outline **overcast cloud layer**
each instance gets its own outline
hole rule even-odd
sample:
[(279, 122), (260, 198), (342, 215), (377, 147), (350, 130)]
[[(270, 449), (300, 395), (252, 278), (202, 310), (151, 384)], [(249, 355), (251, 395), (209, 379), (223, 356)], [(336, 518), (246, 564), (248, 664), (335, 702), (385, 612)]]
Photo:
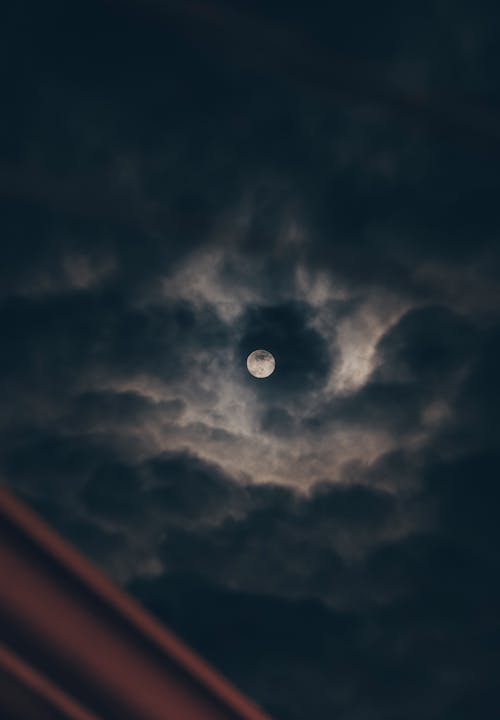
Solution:
[[(494, 2), (353, 3), (335, 11), (298, 2), (95, 2), (16, 3), (0, 30), (2, 62), (7, 74), (0, 119), (1, 257), (0, 270), (0, 473), (54, 526), (280, 720), (475, 720), (499, 715), (500, 493), (500, 325), (498, 171), (500, 140), (498, 9)], [(276, 357), (276, 372), (266, 380), (255, 379), (245, 370), (248, 352), (263, 346)]]

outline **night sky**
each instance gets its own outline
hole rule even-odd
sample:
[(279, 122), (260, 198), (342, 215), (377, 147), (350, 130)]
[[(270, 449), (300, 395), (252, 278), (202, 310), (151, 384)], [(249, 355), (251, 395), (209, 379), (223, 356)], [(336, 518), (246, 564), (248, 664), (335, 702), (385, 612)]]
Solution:
[[(500, 11), (497, 0), (314, 3), (295, 0), (145, 0), (29, 3), (21, 0), (3, 10), (0, 25), (2, 80), (0, 123), (0, 476), (80, 550), (279, 720), (478, 720), (500, 717), (500, 249)], [(246, 370), (247, 354), (261, 347), (273, 353), (277, 370), (267, 379), (252, 378)]]

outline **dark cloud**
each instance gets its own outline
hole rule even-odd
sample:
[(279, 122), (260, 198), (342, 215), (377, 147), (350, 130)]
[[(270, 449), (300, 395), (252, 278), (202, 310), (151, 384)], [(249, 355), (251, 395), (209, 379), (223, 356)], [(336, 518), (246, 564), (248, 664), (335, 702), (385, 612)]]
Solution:
[(347, 423), (390, 428), (392, 432), (408, 432), (418, 427), (429, 403), (453, 401), (457, 388), (480, 354), (479, 331), (469, 320), (444, 307), (435, 306), (412, 309), (384, 334), (377, 345), (374, 369), (367, 383), (356, 393), (340, 398), (335, 398), (318, 413), (305, 419), (304, 426), (311, 431), (319, 430), (329, 423)]
[[(498, 8), (490, 0), (395, 5), (259, 2), (232, 7), (221, 0), (177, 3), (91, 2), (75, 3), (11, 3), (0, 29), (0, 53), (8, 69), (0, 118), (0, 388), (0, 473), (53, 525), (281, 720), (340, 718), (344, 720), (460, 720), (497, 716), (499, 633), (498, 453), (500, 353), (498, 271)], [(246, 373), (246, 356), (261, 346), (275, 354), (276, 372), (264, 381)]]
[(293, 304), (272, 307), (250, 307), (243, 318), (241, 336), (238, 345), (238, 358), (245, 358), (255, 349), (263, 348), (272, 353), (276, 361), (276, 369), (268, 383), (269, 387), (264, 388), (259, 379), (252, 383), (256, 390), (264, 389), (266, 396), (273, 391), (284, 395), (300, 395), (326, 384), (331, 361), (328, 346), (321, 334), (312, 327), (309, 308)]
[(468, 445), (472, 441), (475, 447), (496, 449), (500, 427), (500, 383), (496, 369), (500, 360), (500, 330), (497, 325), (482, 333), (481, 342), (479, 346), (480, 350), (476, 355), (460, 388), (456, 403), (457, 418), (467, 418), (468, 422), (464, 427), (460, 420), (456, 423), (454, 430), (456, 434), (452, 433), (452, 442)]
[[(200, 351), (208, 352), (227, 346), (227, 329), (211, 308), (196, 311), (189, 304), (184, 302), (139, 308), (131, 307), (120, 297), (113, 294), (78, 291), (62, 295), (51, 295), (41, 298), (15, 298), (4, 301), (0, 308), (0, 325), (4, 342), (0, 368), (6, 394), (43, 393), (57, 403), (65, 393), (74, 392), (85, 378), (96, 377), (105, 382), (124, 380), (143, 373), (169, 383), (179, 380), (193, 369), (193, 355)], [(106, 403), (106, 395), (100, 402)]]
[(8, 432), (4, 432), (5, 444), (2, 450), (2, 470), (11, 482), (28, 493), (33, 493), (35, 497), (53, 497), (56, 503), (73, 503), (76, 496), (90, 474), (103, 463), (109, 461), (111, 454), (108, 448), (102, 446), (97, 442), (77, 436), (73, 437), (44, 430), (35, 424), (31, 426), (17, 426)]
[[(140, 514), (149, 528), (162, 526), (155, 543), (149, 542), (149, 553), (158, 551), (163, 571), (158, 577), (141, 579), (141, 563), (133, 572), (129, 590), (279, 717), (300, 718), (308, 711), (318, 718), (328, 711), (342, 715), (381, 718), (405, 712), (407, 717), (451, 718), (457, 707), (472, 707), (476, 700), (493, 715), (496, 711), (494, 660), (498, 623), (495, 610), (499, 600), (496, 521), (498, 457), (479, 454), (451, 462), (430, 458), (424, 471), (425, 484), (407, 500), (360, 485), (323, 484), (306, 496), (284, 487), (237, 484), (217, 468), (186, 454), (164, 455), (131, 468), (90, 446), (84, 449), (52, 440), (53, 451), (25, 443), (7, 471), (25, 482), (28, 474), (41, 497), (34, 505), (82, 549), (116, 572), (117, 557), (130, 552), (130, 533), (144, 534), (136, 520)], [(82, 505), (70, 502), (44, 479), (62, 477), (72, 482), (72, 495), (82, 498)], [(384, 463), (385, 474), (397, 474), (406, 468), (411, 458), (391, 458)], [(432, 521), (416, 532), (411, 527), (413, 513), (424, 512)], [(122, 529), (111, 532), (99, 527), (99, 517)], [(82, 507), (91, 515), (81, 518)]]
[(281, 436), (289, 436), (294, 428), (294, 423), (292, 415), (283, 407), (273, 406), (264, 411), (261, 421), (261, 427), (264, 432), (267, 432)]
[[(377, 12), (377, 32), (366, 34), (350, 11), (290, 9), (285, 17), (279, 4), (244, 13), (219, 6), (202, 16), (201, 32), (192, 37), (189, 22), (179, 23), (157, 5), (87, 3), (85, 10), (54, 2), (26, 13), (13, 9), (4, 31), (5, 48), (17, 60), (24, 97), (4, 104), (8, 159), (2, 173), (11, 219), (4, 235), (14, 248), (8, 259), (29, 286), (40, 271), (55, 274), (68, 245), (81, 252), (101, 250), (115, 261), (114, 282), (129, 294), (155, 288), (159, 274), (187, 253), (212, 239), (218, 218), (236, 204), (243, 193), (255, 192), (260, 199), (245, 243), (249, 254), (268, 253), (291, 206), (305, 216), (312, 242), (300, 251), (315, 266), (326, 264), (338, 273), (359, 284), (389, 284), (409, 293), (430, 290), (413, 276), (422, 259), (471, 262), (481, 248), (491, 247), (496, 229), (496, 161), (489, 152), (478, 153), (459, 135), (456, 139), (448, 126), (488, 114), (462, 95), (473, 79), (491, 93), (490, 28), (479, 9), (453, 10), (447, 22), (429, 6), (414, 23), (394, 7), (386, 12), (387, 24)], [(291, 84), (281, 60), (270, 74), (268, 61), (258, 74), (237, 52), (250, 27), (275, 57), (283, 27), (288, 28), (277, 56), (304, 58), (306, 86), (312, 85), (308, 65), (326, 91), (305, 93), (302, 85)], [(391, 84), (410, 86), (417, 96), (408, 107), (409, 123), (401, 122), (391, 98)], [(434, 96), (443, 97), (443, 84), (459, 109), (447, 109), (446, 131), (435, 138), (430, 130), (443, 113), (434, 109)], [(365, 77), (375, 73), (383, 90), (375, 93)], [(328, 96), (341, 85), (342, 103)], [(324, 26), (336, 35), (334, 53), (331, 36), (323, 38)], [(192, 18), (189, 6), (176, 11)], [(95, 51), (88, 56), (89, 38)], [(327, 42), (323, 53), (316, 48)]]
[(445, 384), (456, 379), (457, 372), (464, 368), (474, 351), (476, 330), (471, 322), (445, 307), (426, 307), (412, 310), (403, 316), (396, 326), (390, 329), (381, 340), (378, 346), (381, 362), (375, 373), (375, 378), (384, 381), (417, 383), (427, 388)]
[(138, 393), (125, 391), (121, 392), (101, 392), (85, 392), (73, 398), (66, 420), (73, 429), (83, 429), (103, 425), (109, 428), (127, 427), (132, 423), (143, 420), (152, 413), (159, 412), (163, 417), (175, 419), (181, 415), (185, 404), (179, 399), (156, 403)]
[[(451, 718), (458, 707), (472, 707), (481, 687), (481, 707), (493, 714), (497, 711), (495, 661), (497, 649), (498, 620), (495, 612), (499, 591), (496, 555), (484, 552), (484, 540), (499, 541), (494, 518), (495, 496), (494, 481), (481, 484), (474, 506), (470, 508), (470, 471), (483, 475), (497, 467), (471, 458), (452, 465), (434, 465), (430, 473), (436, 478), (426, 502), (440, 506), (440, 521), (433, 531), (381, 542), (365, 559), (350, 564), (349, 570), (325, 551), (329, 543), (335, 544), (334, 528), (338, 525), (363, 531), (374, 523), (393, 524), (399, 512), (389, 500), (363, 489), (322, 489), (309, 500), (299, 501), (286, 526), (281, 499), (266, 513), (249, 514), (246, 540), (241, 537), (242, 525), (234, 526), (232, 532), (215, 533), (221, 587), (224, 575), (233, 577), (234, 569), (225, 553), (237, 554), (239, 569), (247, 565), (268, 591), (261, 595), (218, 589), (206, 581), (214, 576), (212, 565), (214, 554), (207, 545), (207, 537), (193, 549), (178, 548), (178, 538), (166, 543), (165, 551), (177, 572), (159, 579), (138, 581), (130, 587), (146, 605), (175, 627), (249, 691), (264, 699), (266, 706), (280, 717), (301, 718), (307, 711), (320, 718), (327, 710), (343, 717), (395, 717), (403, 711), (407, 717)], [(295, 587), (306, 567), (310, 573), (304, 585), (310, 592), (319, 587), (313, 579), (323, 561), (323, 577), (331, 579), (331, 598), (339, 598), (350, 584), (356, 598), (340, 609), (305, 598), (291, 600), (284, 574), (293, 572)], [(328, 526), (312, 540), (311, 536), (326, 518)], [(309, 692), (297, 694), (297, 687), (302, 686), (306, 677)], [(182, 541), (190, 548), (194, 537)], [(248, 560), (253, 551), (260, 561)], [(297, 516), (310, 518), (306, 526)]]
[(145, 469), (150, 479), (151, 485), (146, 496), (146, 502), (152, 507), (157, 507), (185, 527), (194, 523), (200, 526), (213, 524), (221, 517), (228, 516), (239, 511), (245, 497), (245, 490), (232, 483), (217, 466), (213, 466), (187, 454), (172, 454), (160, 456), (150, 461)]
[(142, 488), (140, 478), (135, 469), (118, 462), (100, 465), (83, 488), (82, 498), (86, 507), (91, 513), (113, 519), (127, 520), (141, 510), (140, 503)]

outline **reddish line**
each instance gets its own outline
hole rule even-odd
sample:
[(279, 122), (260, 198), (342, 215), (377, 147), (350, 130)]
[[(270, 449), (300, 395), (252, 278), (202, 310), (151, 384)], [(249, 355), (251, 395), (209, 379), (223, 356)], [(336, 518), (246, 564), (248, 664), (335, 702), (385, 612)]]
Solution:
[[(113, 612), (113, 616), (122, 621), (138, 640), (146, 641), (166, 658), (163, 664), (153, 659), (154, 652), (146, 656), (127, 645), (127, 639), (88, 610), (80, 596), (70, 594), (51, 576), (45, 575), (33, 560), (7, 544), (0, 545), (3, 569), (16, 574), (16, 583), (0, 583), (0, 611), (23, 621), (26, 629), (43, 642), (52, 643), (56, 655), (65, 652), (72, 653), (74, 666), (84, 676), (95, 677), (101, 682), (108, 682), (110, 691), (117, 693), (124, 689), (124, 697), (128, 694), (137, 701), (137, 707), (156, 699), (140, 697), (141, 687), (139, 677), (151, 688), (170, 689), (184, 709), (177, 717), (190, 717), (185, 713), (188, 705), (207, 706), (206, 717), (232, 717), (242, 720), (270, 720), (263, 712), (175, 636), (120, 590), (88, 561), (67, 544), (34, 513), (4, 488), (0, 487), (0, 524), (13, 526), (32, 542), (57, 566), (68, 572), (89, 593), (99, 598)], [(93, 660), (93, 637), (104, 646), (109, 657)], [(123, 678), (130, 669), (131, 685), (123, 685)], [(124, 672), (117, 672), (116, 659)], [(219, 715), (213, 713), (216, 706), (220, 707)], [(179, 671), (186, 681), (179, 682)], [(58, 612), (57, 623), (52, 619)]]
[(0, 644), (0, 671), (19, 681), (31, 693), (55, 710), (61, 712), (70, 720), (98, 720), (97, 716), (85, 709), (59, 687), (55, 685), (43, 675), (25, 662), (4, 645)]

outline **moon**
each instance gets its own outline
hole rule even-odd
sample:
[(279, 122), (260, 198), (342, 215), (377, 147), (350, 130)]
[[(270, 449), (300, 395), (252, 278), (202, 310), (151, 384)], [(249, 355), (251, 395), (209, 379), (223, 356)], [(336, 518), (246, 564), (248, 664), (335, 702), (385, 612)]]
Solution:
[(247, 368), (250, 374), (255, 377), (261, 379), (269, 377), (275, 371), (275, 359), (271, 353), (263, 349), (258, 349), (249, 354), (247, 361)]

